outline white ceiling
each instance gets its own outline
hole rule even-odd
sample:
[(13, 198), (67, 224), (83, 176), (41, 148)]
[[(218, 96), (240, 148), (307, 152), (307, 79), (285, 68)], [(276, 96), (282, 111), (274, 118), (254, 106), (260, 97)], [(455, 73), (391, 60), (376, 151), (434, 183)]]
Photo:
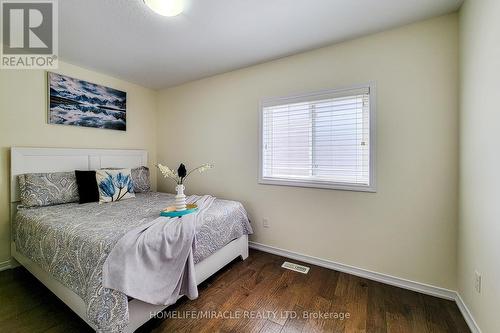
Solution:
[(190, 0), (184, 13), (175, 17), (164, 17), (154, 13), (140, 0), (61, 0), (59, 4), (59, 52), (62, 60), (89, 68), (148, 87), (158, 89), (274, 59), (363, 35), (458, 10), (463, 0)]

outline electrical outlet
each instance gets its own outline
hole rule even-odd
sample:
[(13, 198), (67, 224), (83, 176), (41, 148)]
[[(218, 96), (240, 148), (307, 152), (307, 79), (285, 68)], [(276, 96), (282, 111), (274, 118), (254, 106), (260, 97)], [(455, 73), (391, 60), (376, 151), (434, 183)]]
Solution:
[(262, 220), (262, 224), (264, 228), (269, 228), (270, 226), (269, 219), (267, 218), (263, 218)]
[(475, 274), (474, 287), (477, 293), (481, 293), (481, 289), (482, 279), (481, 275), (476, 269)]

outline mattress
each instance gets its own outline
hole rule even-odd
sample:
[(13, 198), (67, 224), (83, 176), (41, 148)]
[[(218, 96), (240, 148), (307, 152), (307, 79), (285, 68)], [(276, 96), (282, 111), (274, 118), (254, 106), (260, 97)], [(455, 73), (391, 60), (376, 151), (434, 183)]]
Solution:
[[(120, 238), (133, 228), (156, 219), (162, 209), (173, 204), (174, 196), (166, 193), (151, 192), (136, 194), (136, 198), (105, 204), (92, 203), (82, 204), (75, 203), (19, 210), (14, 223), (13, 234), (18, 251), (35, 262), (60, 282), (80, 296), (87, 305), (87, 315), (94, 324), (104, 331), (118, 331), (128, 323), (128, 315), (127, 296), (117, 291), (102, 287), (102, 267), (107, 257)], [(245, 211), (240, 202), (216, 199), (207, 211), (203, 219), (196, 228), (194, 259), (196, 263), (201, 261), (236, 238), (253, 232)]]

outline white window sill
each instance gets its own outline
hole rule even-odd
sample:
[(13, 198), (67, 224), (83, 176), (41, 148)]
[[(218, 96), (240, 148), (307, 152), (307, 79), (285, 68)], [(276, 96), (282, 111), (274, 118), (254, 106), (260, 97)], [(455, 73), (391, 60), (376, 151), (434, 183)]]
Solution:
[(349, 191), (368, 192), (377, 193), (376, 186), (370, 185), (363, 185), (347, 183), (337, 183), (325, 181), (303, 180), (282, 179), (274, 178), (259, 178), (258, 183), (264, 185), (290, 186), (297, 187), (317, 188), (321, 189), (342, 190)]

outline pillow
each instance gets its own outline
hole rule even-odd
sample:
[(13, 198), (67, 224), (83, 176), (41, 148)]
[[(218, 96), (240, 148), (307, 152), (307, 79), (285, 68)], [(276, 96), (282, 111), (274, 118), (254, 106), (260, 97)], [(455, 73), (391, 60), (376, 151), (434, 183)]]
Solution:
[(99, 203), (118, 201), (134, 197), (133, 184), (131, 180), (131, 169), (102, 169), (96, 171), (96, 179), (99, 191)]
[(57, 172), (53, 173), (35, 173), (25, 174), (18, 176), (20, 187), (21, 206), (29, 208), (29, 207), (46, 206), (67, 203), (76, 202), (79, 200), (75, 174), (74, 172)]
[(99, 202), (99, 193), (96, 178), (96, 171), (82, 171), (76, 170), (75, 173), (76, 181), (78, 189), (79, 199), (80, 204), (92, 202)]
[(135, 193), (149, 192), (150, 190), (150, 177), (149, 168), (143, 166), (141, 167), (132, 169), (131, 172), (131, 176), (133, 184), (133, 188)]

